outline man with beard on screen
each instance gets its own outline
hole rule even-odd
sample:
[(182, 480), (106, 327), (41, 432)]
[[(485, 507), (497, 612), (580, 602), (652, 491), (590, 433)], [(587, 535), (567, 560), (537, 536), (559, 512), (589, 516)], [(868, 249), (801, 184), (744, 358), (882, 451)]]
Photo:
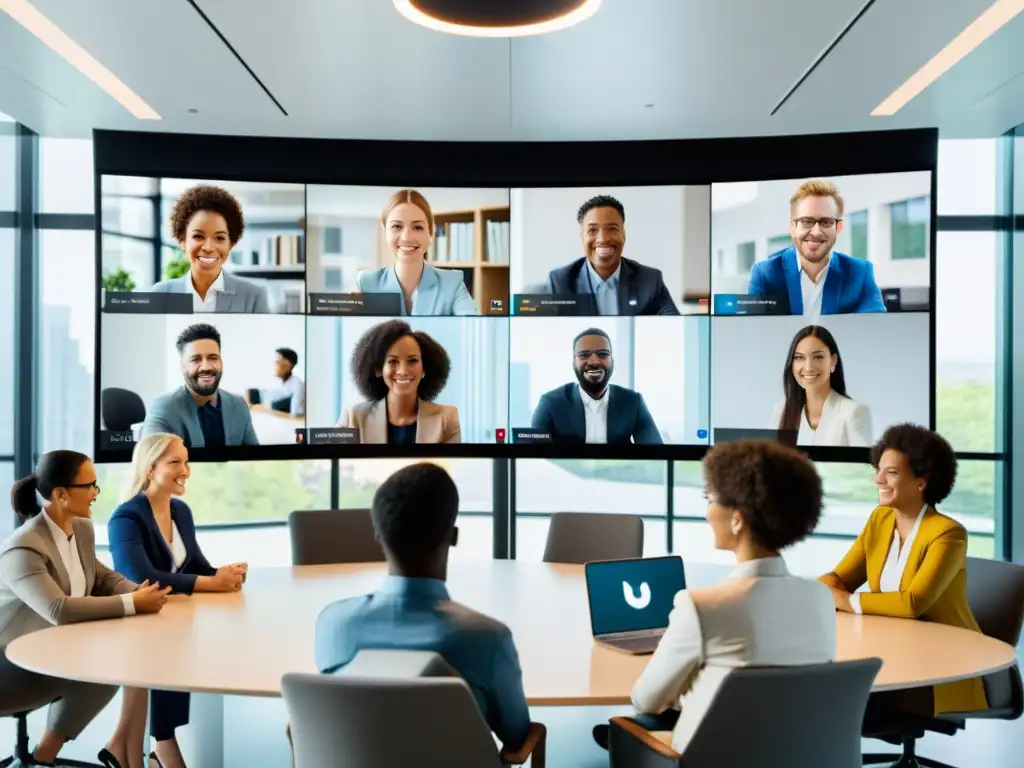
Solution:
[(180, 436), (188, 448), (208, 448), (259, 444), (252, 422), (248, 405), (242, 397), (221, 391), (219, 386), (223, 371), (220, 333), (212, 325), (201, 323), (186, 327), (177, 338), (176, 343), (184, 385), (173, 392), (157, 397), (149, 408), (142, 429), (142, 436), (154, 433), (170, 433)]
[(608, 334), (598, 328), (589, 328), (578, 334), (573, 341), (573, 364), (578, 383), (568, 383), (544, 394), (532, 416), (532, 429), (550, 434), (554, 443), (621, 444), (662, 444), (662, 439), (642, 396), (632, 390), (609, 383), (615, 366)]

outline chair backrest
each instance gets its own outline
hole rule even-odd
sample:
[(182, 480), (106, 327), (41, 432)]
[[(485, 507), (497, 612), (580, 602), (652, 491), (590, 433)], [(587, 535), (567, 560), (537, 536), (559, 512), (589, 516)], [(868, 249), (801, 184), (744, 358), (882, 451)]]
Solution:
[(130, 390), (114, 387), (102, 389), (101, 398), (101, 413), (103, 422), (109, 431), (130, 431), (133, 424), (145, 421), (146, 411), (144, 403), (140, 395)]
[(459, 678), (381, 678), (317, 675), (290, 673), (282, 677), (282, 690), (290, 722), (296, 768), (394, 768), (398, 766), (444, 766), (454, 768), (500, 768), (502, 764), (493, 738), (466, 683)]
[(685, 750), (680, 766), (709, 766), (756, 765), (760, 768), (790, 768), (794, 766), (828, 766), (832, 768), (861, 768), (861, 727), (872, 683), (881, 665), (881, 659), (871, 658), (853, 661), (786, 667), (736, 669), (726, 677)]
[(350, 662), (333, 674), (337, 676), (386, 679), (402, 679), (436, 677), (462, 677), (438, 652), (424, 651), (382, 649), (365, 649), (358, 652)]
[(311, 565), (385, 561), (385, 554), (380, 544), (376, 539), (369, 509), (345, 509), (341, 510), (298, 510), (290, 513), (288, 520), (293, 565)]
[(543, 558), (544, 562), (555, 563), (582, 564), (592, 561), (637, 558), (643, 556), (644, 533), (643, 520), (637, 515), (565, 512), (560, 512), (552, 515)]
[[(966, 558), (968, 603), (983, 633), (1016, 647), (1020, 640), (1024, 615), (1024, 566), (981, 558)], [(982, 677), (991, 716), (997, 714), (1008, 719), (1014, 719), (1024, 714), (1024, 686), (1018, 666)]]

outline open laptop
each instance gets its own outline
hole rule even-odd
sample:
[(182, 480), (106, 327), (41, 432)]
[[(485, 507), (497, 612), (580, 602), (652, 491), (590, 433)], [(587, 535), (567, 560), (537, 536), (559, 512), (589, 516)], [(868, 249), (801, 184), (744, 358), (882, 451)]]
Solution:
[(585, 576), (593, 635), (596, 640), (617, 650), (633, 654), (653, 653), (667, 626), (675, 595), (686, 586), (682, 559), (678, 556), (661, 557), (589, 562), (585, 566)]

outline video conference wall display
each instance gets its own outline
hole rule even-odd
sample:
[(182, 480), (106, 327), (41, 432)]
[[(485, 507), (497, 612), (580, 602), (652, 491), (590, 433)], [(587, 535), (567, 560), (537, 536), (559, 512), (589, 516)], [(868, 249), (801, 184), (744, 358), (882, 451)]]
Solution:
[[(936, 138), (933, 131), (849, 135), (871, 153), (828, 161), (842, 136), (611, 145), (635, 159), (594, 184), (597, 171), (566, 146), (562, 169), (551, 165), (562, 145), (494, 145), (491, 169), (479, 166), (481, 146), (438, 145), (440, 156), (413, 173), (390, 158), (394, 143), (240, 139), (225, 152), (227, 138), (96, 132), (98, 230), (96, 456), (101, 461), (127, 461), (137, 440), (153, 431), (180, 434), (195, 460), (408, 456), (511, 456), (561, 458), (697, 458), (714, 442), (756, 436), (787, 442), (821, 459), (858, 460), (888, 425), (904, 421), (933, 426), (934, 334), (933, 197)], [(776, 151), (799, 138), (808, 145), (785, 164)], [(677, 163), (656, 148), (682, 153)]]

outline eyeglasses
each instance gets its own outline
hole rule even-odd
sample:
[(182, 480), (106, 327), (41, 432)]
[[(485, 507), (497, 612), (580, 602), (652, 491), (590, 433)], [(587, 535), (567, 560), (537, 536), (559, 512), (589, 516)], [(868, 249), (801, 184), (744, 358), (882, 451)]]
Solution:
[(73, 488), (82, 488), (80, 489), (94, 488), (99, 494), (100, 490), (100, 487), (96, 481), (88, 483), (68, 484), (66, 487), (70, 489)]
[(840, 218), (819, 218), (801, 217), (792, 221), (802, 230), (811, 230), (817, 224), (822, 230), (827, 231), (835, 228), (836, 224), (843, 220)]

